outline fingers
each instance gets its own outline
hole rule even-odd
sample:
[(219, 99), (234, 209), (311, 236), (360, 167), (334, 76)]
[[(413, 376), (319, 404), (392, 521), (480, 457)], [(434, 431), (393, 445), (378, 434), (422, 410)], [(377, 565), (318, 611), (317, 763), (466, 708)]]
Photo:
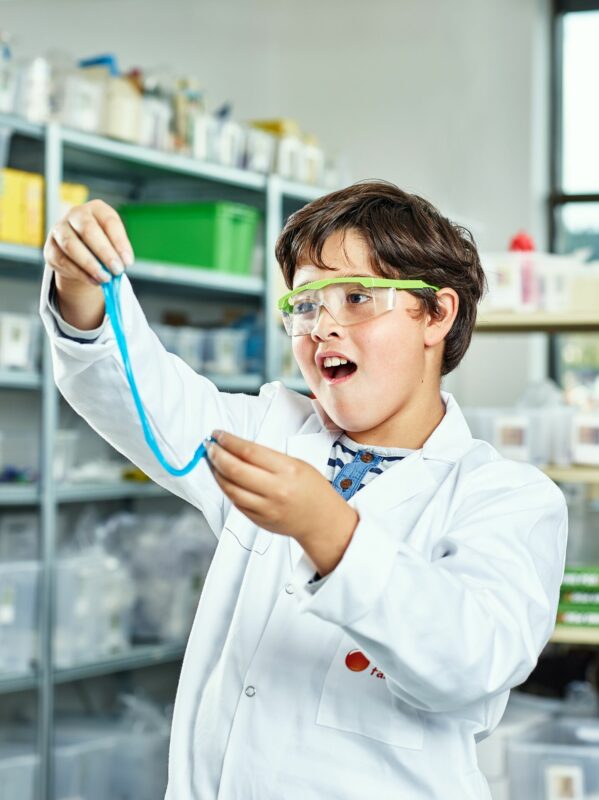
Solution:
[(125, 263), (131, 265), (133, 258), (132, 249), (126, 234), (124, 226), (118, 214), (107, 204), (100, 200), (96, 200), (72, 210), (68, 217), (68, 223), (77, 233), (87, 248), (113, 272), (119, 274), (123, 271)]
[(228, 432), (214, 430), (212, 434), (224, 449), (242, 460), (258, 467), (267, 472), (277, 473), (289, 466), (290, 457), (277, 451), (242, 438)]
[(100, 261), (112, 272), (117, 275), (122, 273), (125, 265), (133, 264), (133, 252), (122, 221), (115, 210), (101, 200), (95, 200), (73, 208), (52, 230), (44, 248), (44, 257), (48, 264), (66, 278), (84, 280), (91, 278), (95, 281), (108, 282), (110, 278), (101, 267)]
[(207, 449), (208, 461), (212, 469), (227, 482), (248, 492), (255, 496), (265, 497), (273, 492), (273, 474), (253, 464), (243, 460), (217, 444), (211, 443)]
[(264, 502), (264, 498), (241, 487), (230, 481), (225, 477), (214, 469), (210, 469), (217, 483), (226, 495), (239, 510), (246, 514), (253, 513), (259, 513), (261, 506)]
[[(91, 266), (86, 269), (67, 256), (63, 250), (56, 241), (52, 234), (47, 240), (44, 249), (44, 260), (57, 272), (63, 277), (72, 280), (84, 281), (96, 287), (102, 282), (105, 274), (96, 260)], [(107, 280), (111, 279), (107, 276)]]

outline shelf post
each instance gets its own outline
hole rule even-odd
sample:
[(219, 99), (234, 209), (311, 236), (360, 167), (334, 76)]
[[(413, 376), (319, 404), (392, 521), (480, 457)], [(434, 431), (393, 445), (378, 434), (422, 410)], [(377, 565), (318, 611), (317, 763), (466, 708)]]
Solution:
[[(58, 426), (58, 392), (54, 381), (49, 338), (43, 336), (42, 363), (41, 428), (39, 465), (40, 479), (40, 526), (42, 567), (40, 576), (38, 621), (39, 641), (38, 737), (40, 758), (39, 800), (50, 800), (53, 796), (53, 727), (54, 705), (53, 668), (54, 585), (56, 544), (56, 516), (57, 512), (56, 491), (53, 474), (53, 456), (55, 444), (55, 433)], [(59, 128), (55, 122), (47, 126), (44, 147), (45, 203), (45, 229), (46, 235), (59, 216), (59, 189), (62, 178), (62, 147)]]

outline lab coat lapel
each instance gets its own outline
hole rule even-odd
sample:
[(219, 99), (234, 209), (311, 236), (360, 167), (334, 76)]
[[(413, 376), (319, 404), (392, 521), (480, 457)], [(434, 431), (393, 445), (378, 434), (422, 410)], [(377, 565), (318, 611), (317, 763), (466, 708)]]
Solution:
[[(379, 517), (384, 517), (389, 510), (424, 492), (431, 492), (439, 479), (439, 471), (435, 469), (435, 462), (454, 463), (471, 447), (472, 437), (465, 419), (452, 394), (441, 392), (446, 409), (446, 414), (420, 450), (416, 451), (387, 469), (353, 496), (348, 502), (354, 508), (357, 503), (362, 511), (369, 509)], [(306, 461), (326, 476), (328, 459), (333, 443), (342, 431), (338, 428), (333, 428), (318, 406), (317, 402), (313, 401), (315, 409), (328, 429), (316, 433), (304, 434), (300, 433), (287, 439), (287, 454)], [(289, 537), (291, 567), (295, 570), (304, 553), (303, 549), (294, 538)], [(313, 568), (306, 556), (304, 560), (306, 577), (312, 572)]]

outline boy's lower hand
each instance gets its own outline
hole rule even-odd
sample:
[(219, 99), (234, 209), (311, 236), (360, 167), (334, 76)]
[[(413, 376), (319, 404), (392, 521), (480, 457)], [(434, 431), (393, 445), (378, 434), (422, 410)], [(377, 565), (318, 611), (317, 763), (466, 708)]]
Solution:
[(208, 446), (208, 461), (215, 480), (232, 503), (258, 526), (272, 532), (293, 537), (311, 554), (311, 544), (317, 552), (323, 544), (323, 533), (329, 541), (331, 560), (337, 544), (338, 561), (350, 539), (358, 519), (357, 513), (336, 491), (319, 471), (306, 462), (226, 432), (214, 431), (212, 435), (219, 443)]

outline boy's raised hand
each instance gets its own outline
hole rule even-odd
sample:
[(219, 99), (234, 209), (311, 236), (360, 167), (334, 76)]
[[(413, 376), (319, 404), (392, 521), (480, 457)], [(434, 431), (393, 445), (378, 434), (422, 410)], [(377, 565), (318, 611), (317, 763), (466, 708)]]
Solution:
[(215, 480), (234, 505), (258, 526), (274, 533), (293, 537), (307, 550), (322, 575), (333, 569), (348, 544), (358, 519), (357, 513), (336, 491), (319, 471), (304, 461), (223, 431), (214, 431), (211, 435), (219, 441), (208, 446), (208, 462)]
[(54, 225), (47, 238), (44, 248), (44, 260), (56, 273), (57, 286), (90, 283), (96, 287), (110, 280), (100, 265), (99, 258), (114, 275), (122, 274), (125, 266), (132, 266), (134, 255), (124, 225), (116, 210), (102, 200), (94, 199), (84, 204), (71, 208), (60, 221)]

